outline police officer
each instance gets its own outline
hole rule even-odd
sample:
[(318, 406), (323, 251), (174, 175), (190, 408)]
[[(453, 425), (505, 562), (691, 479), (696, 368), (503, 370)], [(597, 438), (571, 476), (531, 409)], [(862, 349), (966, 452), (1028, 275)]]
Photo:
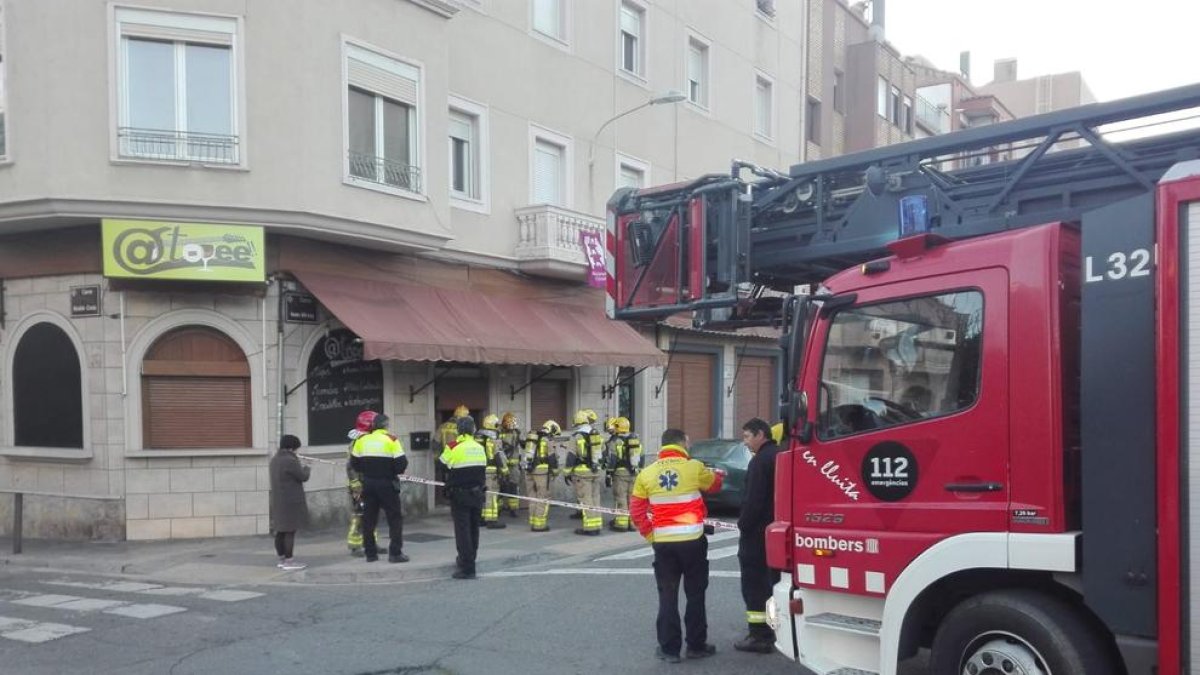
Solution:
[(499, 431), (499, 417), (494, 414), (488, 414), (483, 419), (482, 428), (475, 433), (475, 440), (484, 448), (487, 459), (486, 474), (486, 493), (482, 513), (483, 522), (488, 529), (502, 529), (508, 526), (499, 520), (499, 498), (497, 494), (500, 490), (501, 480), (506, 479), (508, 471), (507, 460), (500, 446)]
[(720, 490), (724, 475), (689, 457), (687, 435), (679, 429), (667, 429), (662, 435), (658, 460), (637, 475), (631, 499), (631, 518), (639, 533), (651, 543), (654, 551), (654, 570), (659, 596), (659, 605), (657, 621), (658, 658), (671, 663), (679, 663), (683, 638), (678, 609), (679, 586), (682, 579), (687, 604), (685, 614), (687, 653), (688, 658), (704, 658), (716, 652), (715, 647), (707, 642), (707, 626), (705, 597), (709, 576), (704, 520), (708, 514), (701, 492), (715, 493)]
[(500, 430), (500, 444), (507, 460), (508, 469), (507, 478), (501, 477), (501, 487), (503, 492), (515, 496), (501, 498), (500, 502), (501, 512), (507, 512), (511, 518), (517, 517), (520, 504), (518, 496), (524, 483), (522, 455), (523, 445), (518, 419), (514, 413), (507, 411), (501, 419)]
[[(615, 509), (628, 511), (631, 492), (636, 475), (643, 467), (644, 460), (640, 438), (631, 431), (630, 421), (624, 417), (617, 417), (612, 422), (612, 434), (608, 442), (608, 462), (610, 469)], [(629, 515), (617, 515), (610, 521), (609, 528), (615, 531), (627, 531), (631, 529)]]
[(738, 523), (739, 531), (738, 559), (741, 571), (741, 589), (746, 608), (748, 635), (734, 644), (735, 650), (771, 654), (774, 650), (775, 634), (766, 622), (765, 605), (780, 577), (779, 572), (768, 569), (766, 557), (765, 530), (773, 520), (774, 506), (774, 479), (776, 458), (779, 448), (773, 438), (773, 431), (763, 419), (753, 418), (742, 426), (743, 441), (753, 454), (746, 471), (744, 499)]
[(601, 473), (601, 457), (594, 449), (592, 428), (586, 411), (581, 409), (573, 417), (574, 428), (571, 434), (571, 440), (566, 459), (566, 480), (573, 486), (582, 514), (582, 526), (576, 529), (574, 533), (581, 535), (595, 536), (600, 534), (603, 523), (601, 515), (590, 507), (598, 506), (595, 497), (595, 484)]
[[(551, 441), (561, 434), (561, 427), (555, 420), (547, 420), (539, 430), (531, 430), (526, 437), (523, 461), (526, 484), (526, 495), (536, 499), (550, 499), (550, 481), (558, 472), (558, 457), (550, 446)], [(529, 519), (531, 531), (538, 532), (549, 531), (548, 519), (549, 505), (541, 502), (531, 502), (529, 506)]]
[(363, 547), (367, 562), (375, 562), (378, 558), (375, 530), (380, 508), (385, 512), (389, 530), (389, 550), (388, 561), (394, 563), (408, 562), (409, 558), (402, 551), (402, 518), (401, 505), (395, 483), (397, 477), (406, 471), (408, 460), (398, 439), (387, 431), (388, 417), (381, 413), (366, 411), (360, 415), (370, 428), (370, 432), (355, 439), (351, 453), (351, 462), (353, 469), (362, 475), (364, 511), (362, 519), (363, 537)]
[(445, 448), (438, 460), (447, 468), (446, 487), (450, 500), (457, 552), (457, 570), (452, 576), (456, 579), (476, 579), (475, 564), (479, 541), (481, 514), (485, 498), (486, 469), (488, 462), (485, 448), (475, 440), (475, 423), (471, 417), (462, 417), (457, 420), (458, 436), (453, 444)]

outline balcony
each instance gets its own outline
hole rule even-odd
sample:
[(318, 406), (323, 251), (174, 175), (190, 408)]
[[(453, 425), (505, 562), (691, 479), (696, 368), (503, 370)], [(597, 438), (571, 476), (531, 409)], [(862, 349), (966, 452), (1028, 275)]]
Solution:
[(401, 189), (416, 193), (421, 193), (421, 168), (409, 164), (371, 155), (350, 151), (349, 156), (349, 173), (352, 178), (390, 187)]
[(915, 99), (916, 113), (916, 121), (930, 133), (937, 135), (949, 133), (951, 129), (951, 120), (950, 113), (945, 106), (935, 105), (918, 94)]
[(535, 275), (580, 281), (586, 278), (587, 267), (584, 252), (580, 242), (580, 233), (584, 231), (605, 232), (605, 224), (602, 219), (556, 206), (542, 204), (516, 209), (516, 215), (519, 227), (515, 254), (521, 271)]
[(239, 138), (235, 135), (213, 134), (184, 131), (144, 129), (121, 127), (118, 131), (119, 154), (121, 158), (192, 162), (217, 165), (235, 165), (239, 163)]

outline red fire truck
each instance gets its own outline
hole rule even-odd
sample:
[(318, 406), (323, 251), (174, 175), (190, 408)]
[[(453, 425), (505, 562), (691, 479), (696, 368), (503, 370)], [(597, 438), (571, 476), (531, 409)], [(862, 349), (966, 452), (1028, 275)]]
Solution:
[(615, 192), (608, 205), (608, 312), (616, 320), (645, 321), (689, 311), (698, 326), (778, 326), (785, 375), (780, 410), (791, 437), (777, 464), (775, 522), (766, 530), (769, 561), (783, 575), (767, 608), (781, 652), (818, 675), (895, 674), (899, 662), (926, 649), (932, 674), (1096, 675), (1200, 672), (1200, 414), (1190, 404), (1200, 385), (1200, 130), (1158, 133), (1147, 123), (1200, 106), (1200, 84), (793, 166), (786, 174), (735, 161), (731, 172), (668, 186)]

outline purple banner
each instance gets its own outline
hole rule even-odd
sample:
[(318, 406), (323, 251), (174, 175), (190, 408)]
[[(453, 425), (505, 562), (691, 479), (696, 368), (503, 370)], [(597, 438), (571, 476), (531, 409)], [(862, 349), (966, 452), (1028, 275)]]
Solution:
[(606, 285), (606, 268), (604, 246), (602, 240), (602, 233), (588, 230), (580, 230), (580, 243), (583, 250), (588, 268), (588, 285), (603, 289)]

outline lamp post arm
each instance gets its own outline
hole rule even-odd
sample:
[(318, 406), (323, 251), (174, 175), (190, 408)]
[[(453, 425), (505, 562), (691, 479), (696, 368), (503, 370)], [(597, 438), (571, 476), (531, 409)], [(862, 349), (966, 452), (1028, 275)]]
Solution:
[(626, 116), (643, 108), (653, 105), (653, 101), (646, 102), (623, 112), (609, 119), (603, 123), (594, 135), (589, 146), (589, 156), (588, 160), (589, 166), (594, 164), (594, 149), (600, 135), (607, 126), (616, 121)]

